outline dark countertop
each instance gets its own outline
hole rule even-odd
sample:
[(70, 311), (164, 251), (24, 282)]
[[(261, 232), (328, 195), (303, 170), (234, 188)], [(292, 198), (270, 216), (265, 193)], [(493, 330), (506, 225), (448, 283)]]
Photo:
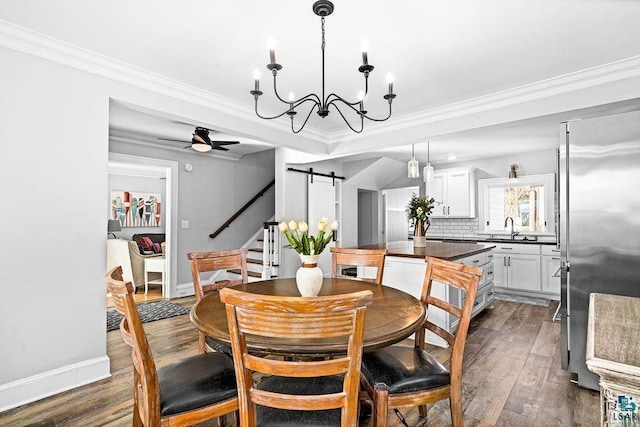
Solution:
[(498, 243), (521, 244), (528, 244), (551, 245), (556, 245), (556, 242), (552, 241), (542, 241), (534, 240), (531, 238), (527, 238), (526, 240), (523, 238), (510, 239), (506, 238), (492, 238), (494, 239), (486, 238), (471, 238), (473, 237), (465, 238), (455, 238), (433, 237), (428, 237), (426, 241), (438, 241), (446, 243), (462, 242), (463, 243)]
[(496, 247), (494, 244), (488, 243), (484, 244), (471, 242), (443, 242), (426, 240), (426, 247), (421, 247), (413, 248), (413, 241), (400, 241), (377, 245), (368, 245), (358, 246), (362, 249), (387, 249), (387, 256), (415, 258), (422, 258), (429, 256), (451, 261), (491, 250)]

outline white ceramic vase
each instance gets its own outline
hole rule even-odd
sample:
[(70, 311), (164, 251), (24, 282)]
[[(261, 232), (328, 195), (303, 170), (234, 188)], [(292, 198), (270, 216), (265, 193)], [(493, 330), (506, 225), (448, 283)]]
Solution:
[(302, 262), (302, 266), (296, 271), (296, 284), (301, 296), (317, 296), (322, 286), (323, 276), (322, 270), (317, 265), (319, 255), (305, 255), (299, 254), (300, 258)]

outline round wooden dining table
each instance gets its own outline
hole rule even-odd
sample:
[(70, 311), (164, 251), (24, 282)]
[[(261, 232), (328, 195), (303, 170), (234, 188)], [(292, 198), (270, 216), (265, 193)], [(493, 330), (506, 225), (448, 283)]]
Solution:
[[(341, 278), (324, 278), (319, 296), (342, 294), (368, 289), (373, 292), (373, 302), (367, 309), (365, 318), (364, 347), (365, 352), (391, 345), (411, 336), (423, 323), (425, 316), (425, 307), (418, 299), (402, 291), (389, 287), (368, 282)], [(347, 348), (347, 339), (330, 339), (310, 341), (293, 339), (285, 340), (262, 336), (246, 336), (246, 342), (249, 349), (256, 352), (283, 355), (323, 355), (345, 353)], [(207, 336), (230, 345), (230, 340), (225, 306), (220, 300), (218, 291), (207, 295), (192, 307), (190, 315), (192, 323)], [(300, 296), (296, 286), (295, 278), (280, 278), (239, 285), (233, 288), (250, 293), (281, 296)]]

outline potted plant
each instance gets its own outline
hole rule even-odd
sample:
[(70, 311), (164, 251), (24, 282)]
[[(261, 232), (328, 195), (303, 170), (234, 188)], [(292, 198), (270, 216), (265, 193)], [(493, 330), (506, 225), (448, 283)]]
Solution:
[(412, 221), (414, 229), (414, 247), (425, 246), (425, 238), (426, 232), (430, 225), (429, 216), (434, 208), (435, 198), (427, 198), (423, 196), (419, 196), (414, 193), (406, 207), (405, 211), (408, 220)]

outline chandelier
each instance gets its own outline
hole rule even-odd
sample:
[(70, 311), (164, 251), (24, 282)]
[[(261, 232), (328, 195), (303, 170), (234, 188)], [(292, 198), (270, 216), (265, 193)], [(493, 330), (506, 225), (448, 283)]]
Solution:
[[(313, 5), (313, 12), (321, 18), (321, 27), (322, 41), (321, 45), (322, 57), (322, 97), (312, 93), (296, 100), (293, 93), (289, 93), (288, 100), (284, 100), (278, 92), (276, 81), (278, 71), (282, 69), (282, 65), (275, 62), (275, 48), (269, 48), (270, 62), (266, 67), (273, 75), (274, 92), (278, 100), (288, 106), (282, 113), (270, 117), (261, 115), (258, 111), (258, 99), (263, 93), (260, 89), (260, 72), (256, 69), (254, 73), (255, 87), (250, 92), (254, 97), (256, 115), (263, 119), (276, 119), (285, 115), (290, 116), (292, 132), (297, 134), (304, 128), (313, 111), (317, 109), (317, 114), (323, 118), (329, 116), (329, 107), (333, 106), (350, 129), (358, 134), (364, 130), (364, 119), (379, 122), (389, 119), (392, 111), (392, 101), (396, 96), (393, 92), (393, 78), (391, 74), (387, 74), (388, 93), (382, 97), (389, 102), (389, 112), (385, 118), (375, 118), (368, 116), (364, 104), (364, 100), (368, 92), (368, 79), (375, 66), (368, 64), (367, 51), (363, 45), (362, 58), (362, 64), (358, 69), (364, 76), (364, 91), (360, 91), (358, 98), (355, 102), (350, 102), (335, 93), (331, 93), (325, 97), (325, 17), (331, 14), (334, 9), (333, 2), (326, 0), (318, 0)], [(298, 112), (297, 108), (306, 103), (312, 104), (301, 126), (296, 130), (294, 126), (294, 118)], [(354, 128), (338, 105), (352, 110), (360, 120), (360, 128)]]

